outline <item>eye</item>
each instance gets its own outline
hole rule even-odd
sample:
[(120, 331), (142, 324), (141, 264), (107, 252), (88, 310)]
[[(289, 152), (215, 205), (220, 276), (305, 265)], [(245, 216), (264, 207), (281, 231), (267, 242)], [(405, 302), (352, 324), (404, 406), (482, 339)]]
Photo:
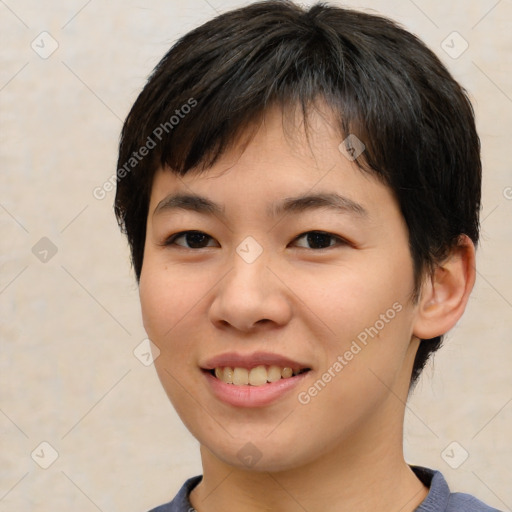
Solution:
[[(348, 242), (340, 237), (326, 232), (320, 231), (311, 231), (302, 234), (295, 238), (293, 242), (297, 242), (298, 240), (305, 239), (306, 243), (310, 245), (309, 247), (303, 245), (299, 245), (299, 247), (314, 249), (323, 249), (331, 247), (337, 245), (348, 245)], [(331, 243), (332, 240), (335, 243)]]
[[(180, 232), (166, 239), (162, 245), (167, 246), (177, 246), (189, 249), (198, 249), (215, 246), (210, 243), (215, 241), (212, 237), (203, 232), (194, 230)], [(303, 239), (307, 245), (297, 244), (299, 247), (311, 249), (324, 249), (338, 245), (348, 245), (347, 241), (340, 237), (327, 232), (319, 231), (310, 231), (297, 236), (292, 243), (296, 243)], [(177, 240), (181, 240), (180, 244)]]
[[(175, 245), (186, 248), (191, 249), (198, 249), (203, 248), (208, 246), (208, 242), (209, 240), (213, 241), (213, 238), (208, 235), (204, 232), (191, 230), (192, 231), (184, 231), (171, 236), (167, 239), (165, 241), (162, 245), (169, 246)], [(185, 239), (185, 243), (177, 243), (176, 244), (177, 240)]]

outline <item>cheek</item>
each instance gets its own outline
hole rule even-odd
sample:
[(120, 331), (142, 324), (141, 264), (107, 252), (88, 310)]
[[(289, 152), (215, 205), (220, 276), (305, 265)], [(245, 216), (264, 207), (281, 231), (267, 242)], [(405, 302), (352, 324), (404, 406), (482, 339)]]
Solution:
[(187, 382), (187, 387), (195, 386), (193, 380), (200, 377), (195, 361), (194, 352), (196, 348), (194, 341), (200, 337), (196, 329), (198, 323), (193, 319), (201, 305), (198, 300), (204, 293), (200, 282), (185, 278), (184, 273), (156, 264), (148, 257), (142, 271), (139, 286), (139, 291), (144, 327), (149, 338), (161, 352), (154, 362), (156, 371), (164, 389), (172, 403), (181, 416), (189, 398), (181, 383)]
[[(315, 379), (299, 390), (299, 409), (305, 418), (317, 418), (316, 424), (321, 428), (323, 438), (328, 446), (334, 438), (362, 431), (366, 425), (376, 424), (371, 418), (391, 419), (400, 415), (400, 388), (396, 385), (404, 380), (404, 364), (410, 337), (410, 312), (404, 308), (391, 319), (396, 310), (389, 314), (388, 323), (381, 324), (374, 321), (365, 328), (352, 328), (353, 336), (346, 332), (327, 348), (328, 353), (327, 362), (315, 375)], [(343, 325), (340, 320), (338, 332), (343, 332)], [(305, 419), (306, 424), (311, 425), (311, 419)]]
[(318, 274), (303, 281), (304, 286), (297, 290), (309, 307), (330, 330), (323, 343), (324, 356), (318, 378), (325, 372), (330, 374), (325, 376), (329, 383), (324, 389), (320, 383), (318, 387), (322, 396), (317, 403), (328, 409), (329, 403), (335, 403), (344, 409), (353, 407), (354, 411), (364, 402), (361, 397), (366, 396), (366, 403), (374, 403), (393, 383), (402, 369), (412, 334), (413, 311), (409, 297), (413, 283), (412, 265), (409, 258), (384, 259), (351, 267), (326, 269), (325, 275)]
[[(319, 266), (312, 272), (296, 272), (295, 279), (290, 274), (289, 278), (293, 284), (293, 291), (324, 324), (330, 329), (331, 335), (341, 340), (357, 336), (361, 332), (377, 323), (380, 327), (382, 323), (380, 317), (384, 314), (386, 320), (395, 318), (396, 309), (408, 303), (413, 284), (412, 264), (407, 258), (396, 260), (383, 257), (370, 261), (369, 257), (359, 259), (344, 265)], [(394, 303), (399, 305), (393, 309)]]
[(177, 268), (167, 267), (163, 264), (153, 264), (149, 258), (142, 270), (139, 287), (139, 293), (144, 326), (149, 336), (155, 343), (164, 345), (166, 340), (173, 337), (180, 328), (180, 324), (190, 315), (194, 314), (194, 308), (200, 308), (200, 297), (204, 295), (204, 283), (198, 280), (191, 279), (189, 273), (180, 272)]

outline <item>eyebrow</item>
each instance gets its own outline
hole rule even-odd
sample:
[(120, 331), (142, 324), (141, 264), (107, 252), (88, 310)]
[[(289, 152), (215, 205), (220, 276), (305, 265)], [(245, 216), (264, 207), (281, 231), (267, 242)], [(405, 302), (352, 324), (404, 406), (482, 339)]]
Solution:
[[(368, 211), (360, 204), (351, 199), (336, 193), (318, 193), (316, 194), (305, 194), (294, 197), (286, 198), (278, 203), (271, 205), (267, 208), (267, 215), (274, 218), (283, 214), (293, 213), (297, 214), (318, 209), (325, 208), (340, 213), (347, 214), (352, 214), (359, 217), (368, 217)], [(225, 207), (218, 204), (203, 196), (195, 194), (190, 194), (178, 193), (169, 195), (160, 201), (153, 212), (153, 216), (161, 213), (165, 211), (171, 211), (177, 209), (182, 209), (208, 215), (218, 216), (225, 219)]]

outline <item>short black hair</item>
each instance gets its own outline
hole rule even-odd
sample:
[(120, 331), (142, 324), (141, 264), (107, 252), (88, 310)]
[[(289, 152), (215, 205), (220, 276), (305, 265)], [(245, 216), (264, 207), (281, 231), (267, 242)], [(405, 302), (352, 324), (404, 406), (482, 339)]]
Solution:
[[(387, 18), (323, 3), (302, 7), (288, 0), (259, 2), (221, 14), (181, 37), (156, 66), (125, 120), (120, 139), (115, 206), (117, 220), (128, 239), (137, 282), (142, 268), (149, 202), (154, 172), (163, 165), (181, 177), (191, 169), (207, 170), (229, 148), (272, 106), (279, 105), (286, 111), (300, 107), (306, 122), (308, 113), (320, 99), (330, 108), (340, 130), (340, 142), (352, 133), (365, 144), (365, 151), (356, 161), (362, 171), (374, 174), (393, 191), (407, 225), (415, 278), (413, 297), (417, 299), (423, 276), (432, 271), (457, 243), (460, 235), (465, 234), (478, 245), (481, 186), (480, 142), (476, 130), (473, 109), (466, 93), (432, 51), (414, 35)], [(439, 337), (421, 341), (414, 364), (410, 385), (416, 381), (430, 354), (439, 348), (443, 338)]]

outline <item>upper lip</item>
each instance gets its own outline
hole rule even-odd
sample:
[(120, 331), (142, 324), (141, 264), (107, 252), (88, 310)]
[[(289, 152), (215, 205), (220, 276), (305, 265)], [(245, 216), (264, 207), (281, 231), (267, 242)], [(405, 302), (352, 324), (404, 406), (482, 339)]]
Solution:
[(307, 364), (303, 363), (275, 353), (257, 352), (250, 354), (242, 354), (234, 352), (229, 352), (209, 358), (200, 365), (203, 370), (212, 370), (218, 367), (237, 367), (250, 369), (261, 365), (268, 366), (289, 367), (297, 371), (311, 367)]

